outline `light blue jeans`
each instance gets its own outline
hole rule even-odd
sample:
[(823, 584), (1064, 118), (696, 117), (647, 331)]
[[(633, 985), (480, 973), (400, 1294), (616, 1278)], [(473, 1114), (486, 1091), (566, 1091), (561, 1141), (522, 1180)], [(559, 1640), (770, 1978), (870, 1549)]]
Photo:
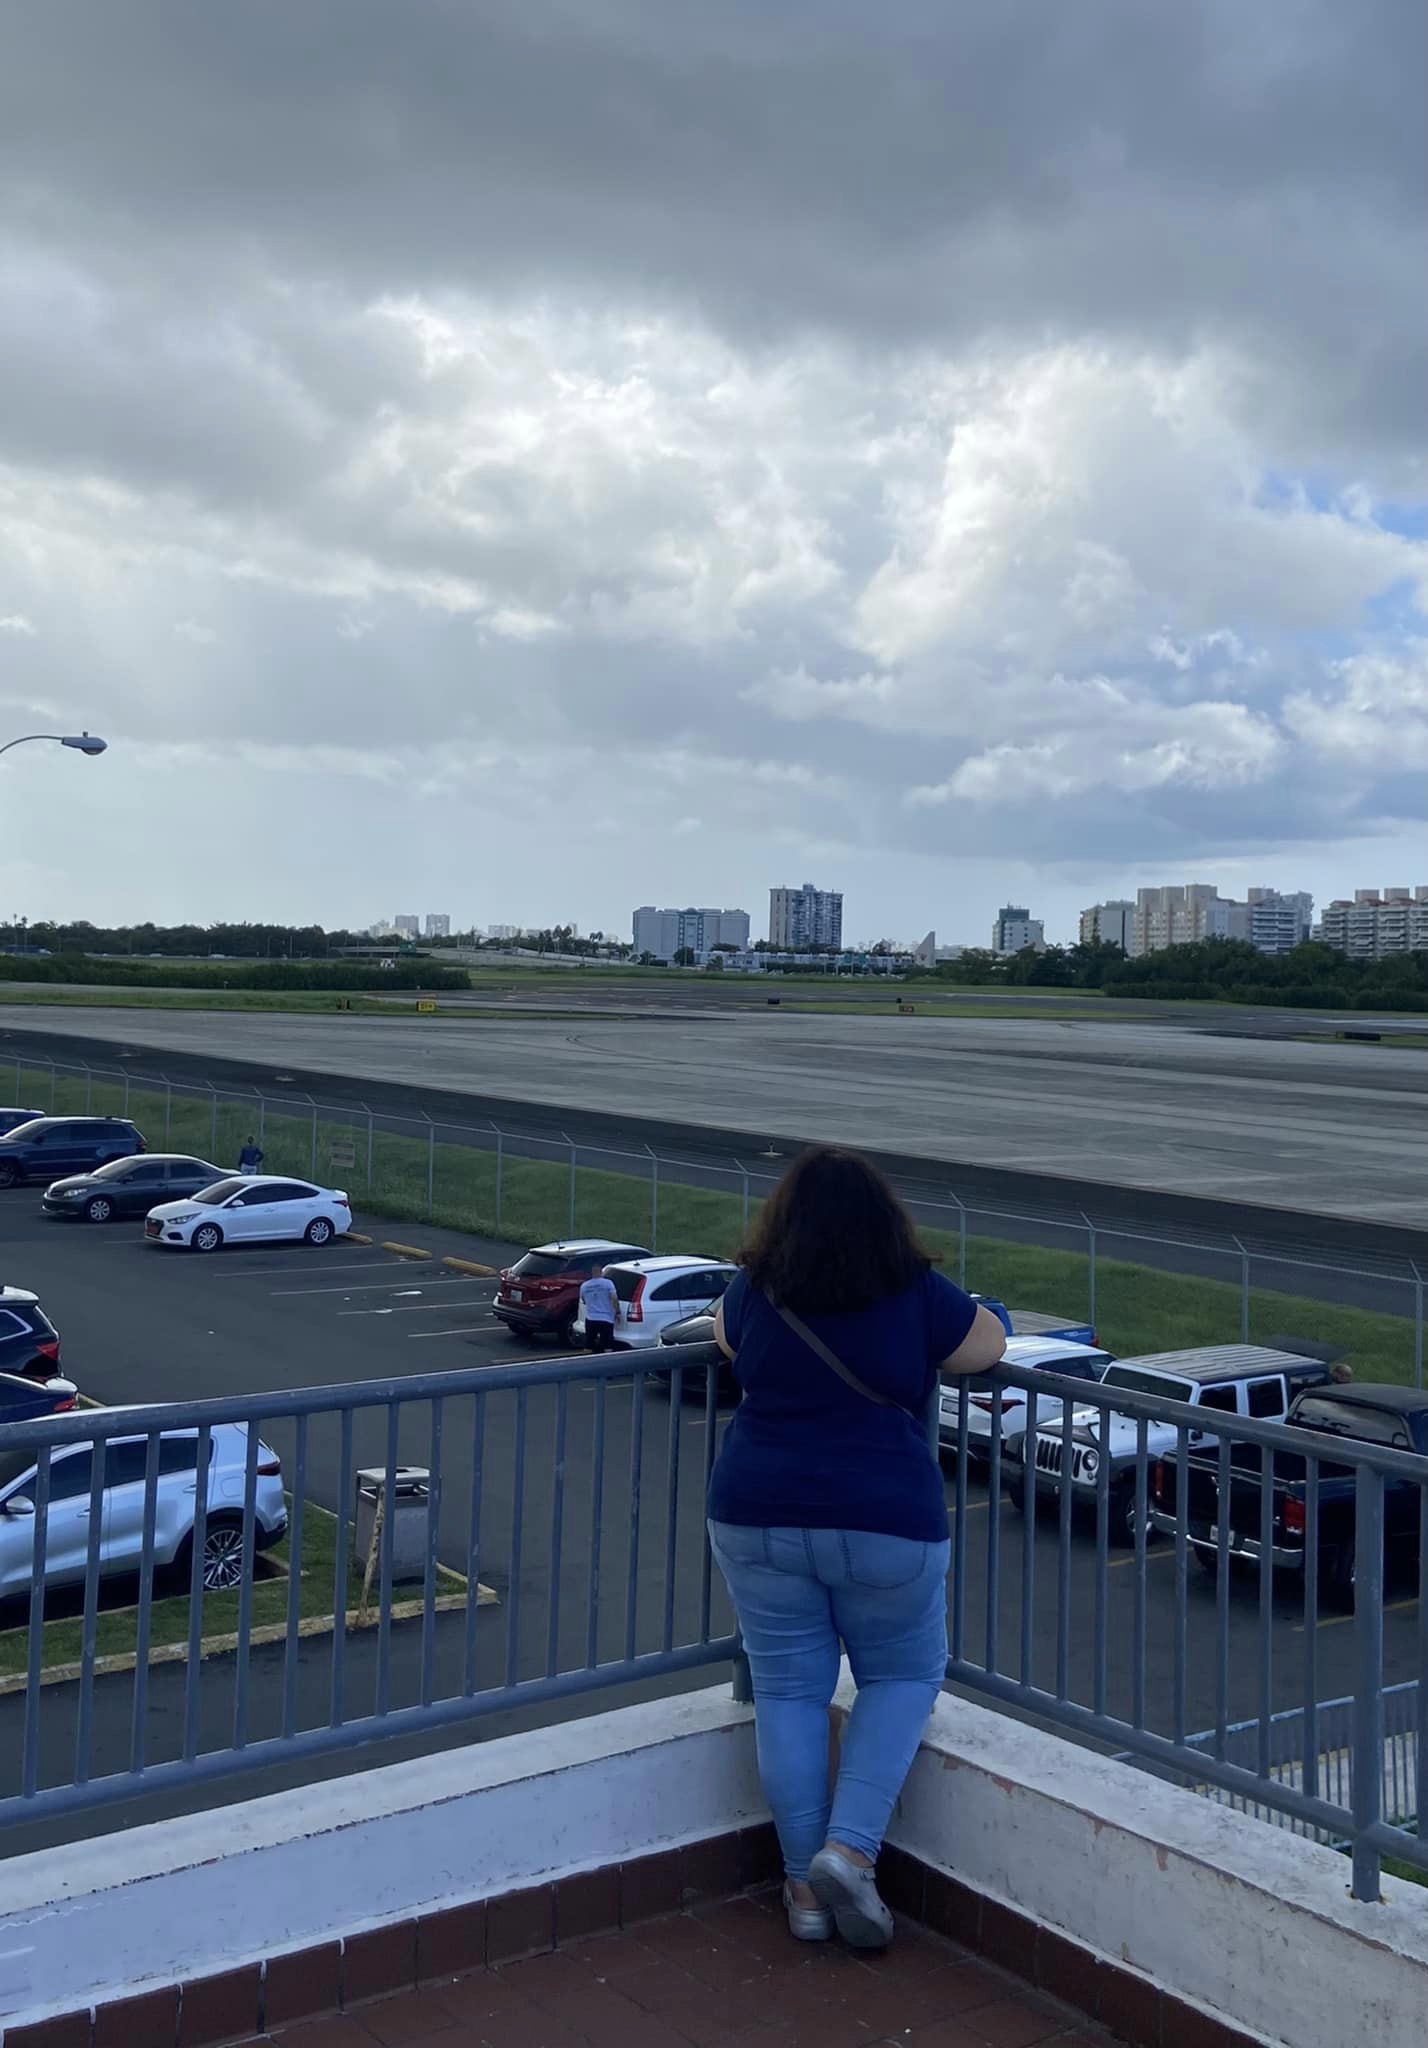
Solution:
[[(946, 1585), (951, 1545), (855, 1531), (764, 1528), (710, 1522), (711, 1545), (736, 1609), (752, 1673), (760, 1774), (776, 1825), (789, 1878), (805, 1880), (811, 1858), (831, 1839), (875, 1858), (946, 1672)], [(828, 1716), (845, 1647), (858, 1691), (844, 1734), (836, 1785), (830, 1789)]]

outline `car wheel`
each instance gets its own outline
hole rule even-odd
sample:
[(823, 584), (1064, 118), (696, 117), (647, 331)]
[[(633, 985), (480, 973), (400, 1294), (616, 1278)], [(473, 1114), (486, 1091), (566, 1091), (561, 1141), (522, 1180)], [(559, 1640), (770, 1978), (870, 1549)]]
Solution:
[(223, 1244), (223, 1234), (218, 1225), (211, 1223), (204, 1223), (194, 1230), (190, 1239), (190, 1248), (200, 1253), (215, 1253)]
[(97, 1196), (90, 1199), (85, 1205), (84, 1214), (87, 1221), (96, 1224), (106, 1223), (113, 1218), (113, 1202), (105, 1196)]
[[(1128, 1548), (1134, 1547), (1137, 1540), (1137, 1513), (1136, 1490), (1133, 1484), (1112, 1488), (1109, 1500), (1109, 1535), (1111, 1543)], [(1144, 1518), (1146, 1542), (1151, 1542), (1155, 1533), (1150, 1518), (1148, 1502)]]
[(1327, 1579), (1327, 1591), (1334, 1604), (1342, 1609), (1353, 1610), (1356, 1598), (1356, 1548), (1355, 1541), (1351, 1538), (1332, 1552)]
[(320, 1247), (330, 1243), (334, 1236), (333, 1226), (327, 1218), (319, 1217), (312, 1220), (304, 1232), (304, 1240), (309, 1246)]
[(0, 1161), (0, 1189), (7, 1189), (16, 1185), (19, 1177), (17, 1165), (12, 1161)]
[(531, 1346), (535, 1340), (534, 1333), (524, 1326), (508, 1326), (508, 1333), (512, 1340), (524, 1346)]
[[(225, 1518), (209, 1521), (205, 1533), (202, 1570), (203, 1587), (206, 1592), (233, 1591), (242, 1584), (244, 1543), (242, 1520)], [(174, 1560), (174, 1575), (179, 1586), (188, 1587), (192, 1582), (193, 1556), (193, 1539), (191, 1535), (180, 1548)]]

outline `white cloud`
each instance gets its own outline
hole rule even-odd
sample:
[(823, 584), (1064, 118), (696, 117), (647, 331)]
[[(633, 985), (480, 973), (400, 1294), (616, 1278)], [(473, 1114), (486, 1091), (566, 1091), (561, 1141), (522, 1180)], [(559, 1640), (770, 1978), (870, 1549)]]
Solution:
[(1316, 692), (1299, 692), (1286, 699), (1285, 719), (1294, 734), (1315, 751), (1360, 773), (1367, 769), (1389, 773), (1428, 768), (1428, 637), (1409, 640), (1398, 653), (1380, 651), (1355, 655), (1332, 665), (1330, 686)]
[(174, 637), (197, 646), (211, 646), (217, 643), (219, 636), (214, 629), (191, 619), (183, 619), (175, 623), (173, 629)]
[(28, 617), (20, 613), (0, 615), (0, 632), (8, 633), (16, 636), (37, 637), (37, 629)]

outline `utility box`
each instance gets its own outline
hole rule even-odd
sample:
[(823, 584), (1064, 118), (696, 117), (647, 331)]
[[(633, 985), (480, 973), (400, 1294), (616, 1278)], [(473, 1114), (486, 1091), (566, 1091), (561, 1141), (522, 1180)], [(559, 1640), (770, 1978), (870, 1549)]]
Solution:
[(373, 1586), (380, 1582), (382, 1546), (386, 1539), (379, 1529), (378, 1516), (385, 1497), (385, 1513), (392, 1518), (391, 1546), (393, 1583), (423, 1579), (425, 1574), (430, 1476), (428, 1468), (403, 1466), (396, 1467), (394, 1487), (388, 1489), (386, 1468), (364, 1468), (355, 1474), (355, 1567), (364, 1573), (376, 1539), (377, 1546), (372, 1574)]

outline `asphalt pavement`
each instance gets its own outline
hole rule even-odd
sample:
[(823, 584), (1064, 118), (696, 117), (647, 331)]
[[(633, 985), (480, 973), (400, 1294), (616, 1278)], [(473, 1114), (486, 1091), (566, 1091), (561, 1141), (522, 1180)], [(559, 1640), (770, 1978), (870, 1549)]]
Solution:
[[(146, 1246), (134, 1224), (97, 1229), (43, 1218), (34, 1190), (0, 1195), (4, 1277), (35, 1288), (63, 1332), (65, 1368), (97, 1399), (123, 1403), (241, 1395), (354, 1382), (372, 1385), (373, 1404), (354, 1418), (352, 1467), (384, 1462), (391, 1383), (406, 1380), (398, 1416), (399, 1458), (441, 1471), (435, 1521), (441, 1562), (495, 1589), (499, 1604), (394, 1624), (384, 1668), (375, 1633), (352, 1637), (343, 1656), (341, 1713), (368, 1714), (383, 1692), (392, 1708), (479, 1691), (500, 1713), (442, 1736), (382, 1743), (297, 1769), (272, 1766), (228, 1786), (112, 1809), (74, 1824), (8, 1831), (0, 1853), (280, 1784), (613, 1703), (630, 1692), (532, 1709), (500, 1689), (726, 1632), (731, 1616), (704, 1564), (703, 1485), (727, 1413), (693, 1387), (675, 1404), (655, 1381), (622, 1378), (601, 1389), (578, 1373), (567, 1386), (442, 1391), (452, 1373), (522, 1370), (567, 1354), (513, 1344), (491, 1314), (492, 1280), (443, 1267), (448, 1254), (496, 1266), (513, 1248), (407, 1225), (398, 1235), (430, 1258), (413, 1260), (371, 1244), (232, 1250), (207, 1259)], [(1077, 1523), (1063, 1561), (1055, 1516), (1036, 1522), (1028, 1561), (1026, 1525), (1012, 1500), (993, 1502), (973, 1472), (961, 1516), (964, 1654), (989, 1656), (988, 1556), (995, 1545), (1001, 1566), (994, 1632), (998, 1666), (1089, 1705), (1102, 1688), (1108, 1711), (1174, 1731), (1177, 1604), (1183, 1600), (1187, 1646), (1183, 1729), (1213, 1727), (1219, 1699), (1215, 1589), (1195, 1568), (1178, 1592), (1173, 1546), (1115, 1553), (1098, 1574), (1090, 1531)], [(1225, 1700), (1231, 1720), (1302, 1703), (1308, 1684), (1322, 1701), (1354, 1690), (1353, 1631), (1342, 1615), (1325, 1611), (1307, 1630), (1297, 1587), (1277, 1586), (1269, 1668), (1258, 1653), (1256, 1584), (1236, 1577), (1229, 1602)], [(225, 1654), (194, 1668), (164, 1664), (152, 1671), (142, 1729), (149, 1763), (179, 1756), (189, 1726), (202, 1753), (231, 1742), (240, 1682), (236, 1659)], [(334, 1712), (333, 1638), (313, 1637), (253, 1650), (248, 1694), (248, 1739), (325, 1726)], [(135, 1678), (121, 1672), (96, 1682), (91, 1771), (98, 1778), (129, 1766)], [(319, 1506), (340, 1511), (349, 1485), (336, 1417), (314, 1416), (305, 1435), (307, 1493)], [(78, 1686), (63, 1683), (44, 1692), (42, 1782), (64, 1782), (73, 1767), (79, 1720)], [(1391, 1587), (1385, 1622), (1386, 1681), (1415, 1675), (1417, 1604), (1411, 1587)], [(23, 1699), (0, 1696), (0, 1797), (16, 1789)], [(298, 1446), (293, 1424), (264, 1424), (292, 1483)], [(1097, 1603), (1105, 1614), (1106, 1666), (1098, 1674), (1094, 1650)], [(704, 1673), (663, 1680), (645, 1690), (712, 1681)], [(408, 1376), (430, 1375), (418, 1395)]]

